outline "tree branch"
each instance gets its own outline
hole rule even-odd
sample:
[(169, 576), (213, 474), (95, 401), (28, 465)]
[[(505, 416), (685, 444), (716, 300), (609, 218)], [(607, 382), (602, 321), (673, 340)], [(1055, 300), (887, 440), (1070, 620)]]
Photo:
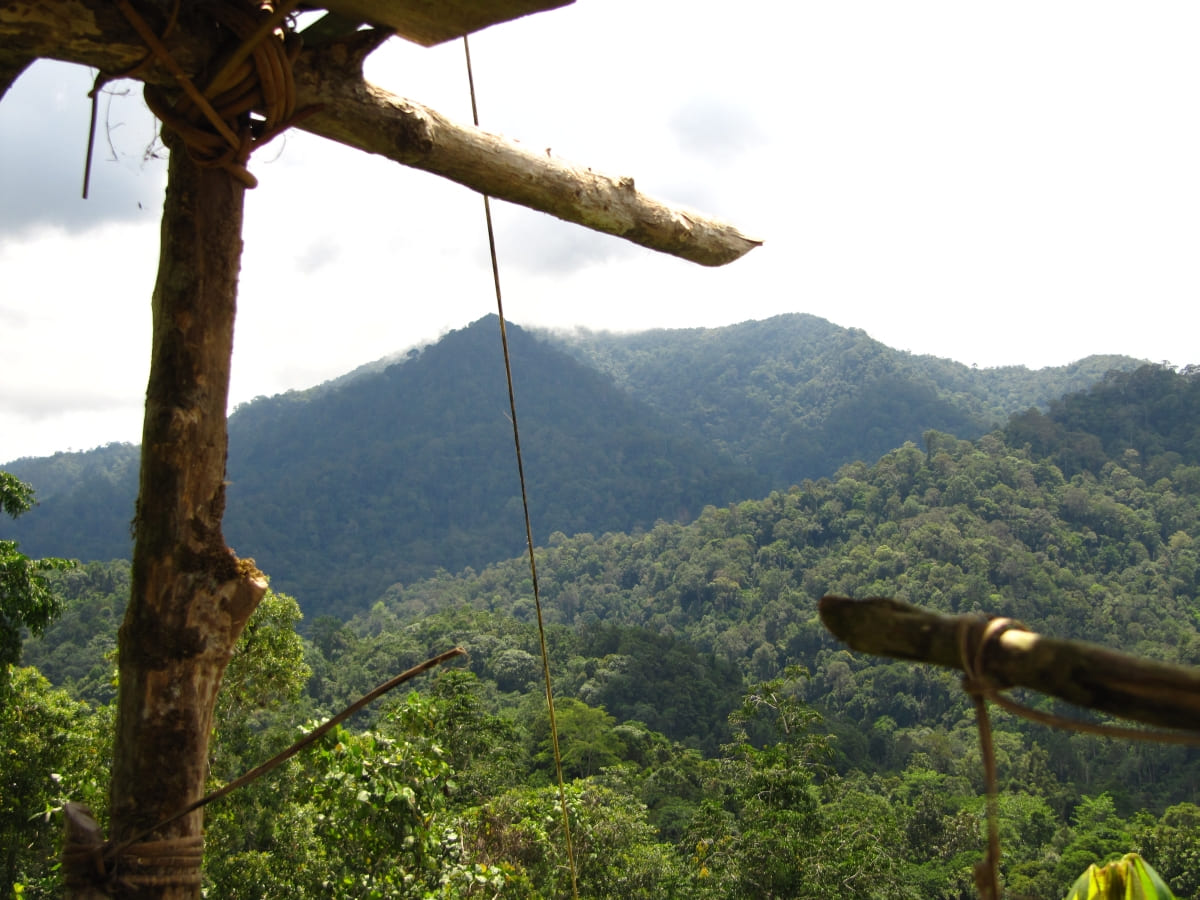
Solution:
[[(295, 65), (296, 108), (317, 107), (317, 111), (297, 125), (303, 130), (449, 179), (474, 190), (710, 267), (731, 262), (761, 244), (723, 221), (658, 201), (637, 191), (632, 178), (604, 175), (475, 127), (453, 122), (431, 109), (368, 84), (361, 75), (362, 50), (349, 40), (304, 51)], [(115, 72), (126, 70), (146, 56), (146, 49), (109, 0), (9, 0), (0, 6), (0, 40), (9, 55), (53, 58)], [(165, 41), (174, 59), (189, 73), (197, 72), (216, 53), (211, 28), (196, 27), (184, 19)], [(136, 75), (149, 83), (172, 87), (171, 76), (156, 65)]]
[(7, 91), (16, 80), (35, 59), (26, 55), (18, 55), (0, 54), (0, 100), (4, 97)]
[[(1020, 629), (1002, 632), (984, 648), (981, 669), (997, 688), (1026, 687), (1089, 708), (1156, 726), (1200, 731), (1200, 670), (1148, 660), (1084, 642), (1053, 639)], [(960, 627), (971, 628), (969, 647), (977, 647), (985, 620), (975, 616), (945, 616), (888, 598), (854, 599), (827, 595), (819, 600), (819, 615), (828, 630), (856, 651), (962, 669), (959, 641)]]
[(323, 6), (344, 19), (391, 28), (409, 40), (427, 46), (451, 40), (496, 24), (569, 4), (575, 0), (466, 0), (440, 0), (436, 3), (414, 3), (409, 0), (324, 0)]

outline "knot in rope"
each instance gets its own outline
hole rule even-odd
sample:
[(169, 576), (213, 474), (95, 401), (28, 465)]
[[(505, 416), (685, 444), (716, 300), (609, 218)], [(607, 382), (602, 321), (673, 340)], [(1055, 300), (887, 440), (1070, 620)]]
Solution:
[(245, 168), (251, 153), (316, 109), (296, 110), (296, 96), (292, 65), (301, 50), (301, 38), (285, 22), (300, 0), (241, 0), (204, 0), (197, 6), (221, 28), (237, 39), (237, 45), (210, 67), (203, 90), (197, 88), (171, 57), (167, 49), (126, 0), (118, 0), (118, 5), (155, 56), (173, 75), (184, 93), (177, 96), (163, 88), (147, 84), (143, 95), (152, 112), (181, 139), (192, 159), (200, 166), (222, 168), (249, 187), (257, 186), (257, 179)]
[(964, 673), (963, 688), (974, 700), (986, 791), (988, 849), (985, 858), (976, 864), (974, 873), (977, 889), (982, 900), (1000, 900), (999, 864), (1001, 852), (998, 825), (999, 816), (998, 807), (997, 770), (990, 723), (986, 704), (988, 699), (998, 699), (996, 683), (987, 675), (984, 656), (988, 646), (998, 640), (1008, 630), (1028, 630), (1013, 619), (997, 618), (986, 620), (964, 616), (959, 622), (957, 632), (960, 663)]
[(1028, 631), (1025, 626), (1013, 619), (1000, 617), (985, 620), (980, 618), (963, 618), (958, 625), (958, 638), (960, 661), (964, 674), (963, 689), (973, 697), (996, 699), (998, 686), (987, 673), (984, 660), (988, 646), (999, 640), (1000, 636), (1009, 630)]

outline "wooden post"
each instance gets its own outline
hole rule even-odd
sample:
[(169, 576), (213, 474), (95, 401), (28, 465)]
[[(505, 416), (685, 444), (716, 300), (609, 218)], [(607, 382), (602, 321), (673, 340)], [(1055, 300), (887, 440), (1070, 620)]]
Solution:
[[(250, 561), (239, 561), (224, 541), (220, 527), (225, 503), (226, 413), (241, 240), (244, 186), (222, 169), (197, 167), (177, 140), (167, 138), (171, 150), (158, 275), (153, 297), (153, 348), (146, 407), (130, 603), (119, 636), (119, 707), (110, 798), (110, 843), (121, 844), (166, 818), (203, 793), (215, 700), (226, 664), (244, 626), (266, 590), (266, 581)], [(142, 839), (116, 862), (120, 877), (132, 886), (123, 896), (198, 899), (203, 812), (197, 811)]]

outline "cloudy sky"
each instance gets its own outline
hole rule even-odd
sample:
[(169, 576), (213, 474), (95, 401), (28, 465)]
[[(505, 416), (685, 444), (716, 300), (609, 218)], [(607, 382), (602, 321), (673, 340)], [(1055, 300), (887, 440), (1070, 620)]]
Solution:
[[(1181, 365), (1200, 361), (1200, 114), (1200, 5), (1190, 2), (1119, 3), (1102, 0), (1015, 0), (1001, 4), (864, 0), (830, 3), (579, 0), (572, 6), (474, 35), (472, 53), (483, 126), (610, 174), (633, 175), (643, 191), (729, 219), (767, 244), (731, 266), (707, 270), (502, 203), (495, 209), (506, 312), (518, 324), (622, 330), (721, 325), (788, 312), (807, 312), (865, 331), (891, 346), (980, 365), (1061, 365), (1093, 353), (1122, 353)], [(0, 460), (139, 439), (165, 165), (137, 87), (120, 83), (104, 98), (90, 200), (79, 199), (93, 72), (42, 62), (21, 76), (0, 107)], [(231, 403), (319, 383), (371, 360), (424, 343), (495, 310), (480, 197), (448, 182), (296, 132), (251, 159), (261, 187), (249, 193)], [(471, 116), (461, 43), (425, 50), (395, 38), (369, 60), (368, 76), (380, 85), (467, 122)]]

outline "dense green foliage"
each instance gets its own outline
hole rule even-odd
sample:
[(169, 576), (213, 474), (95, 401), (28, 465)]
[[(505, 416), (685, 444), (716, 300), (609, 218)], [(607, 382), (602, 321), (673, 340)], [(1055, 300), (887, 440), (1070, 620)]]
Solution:
[(832, 475), (841, 464), (856, 460), (872, 460), (933, 428), (971, 439), (1030, 407), (1041, 408), (1065, 394), (1085, 390), (1112, 369), (1130, 369), (1137, 364), (1126, 356), (1092, 356), (1071, 365), (1034, 371), (1019, 366), (979, 370), (953, 361), (899, 352), (871, 339), (862, 329), (845, 329), (812, 315), (792, 314), (715, 329), (655, 330), (630, 335), (581, 331), (567, 338), (566, 346), (639, 398), (686, 423), (692, 431), (767, 477), (772, 487), (786, 487), (804, 479)]
[[(1172, 662), (1200, 664), (1200, 416), (1187, 425), (1154, 409), (1193, 409), (1200, 373), (1151, 368), (1109, 376), (1094, 389), (969, 442), (935, 430), (880, 457), (751, 501), (706, 508), (693, 524), (661, 522), (636, 533), (553, 534), (537, 553), (581, 897), (761, 897), (964, 898), (973, 896), (972, 867), (982, 854), (983, 783), (973, 712), (953, 673), (847, 653), (819, 627), (814, 603), (823, 592), (890, 595), (945, 611), (1006, 614), (1055, 636), (1082, 638)], [(348, 621), (318, 616), (298, 640), (296, 601), (274, 593), (251, 621), (230, 669), (213, 756), (213, 784), (225, 782), (388, 676), (454, 644), (468, 648), (469, 659), (372, 710), (270, 776), (209, 809), (206, 873), (210, 895), (234, 897), (561, 897), (569, 888), (527, 565), (520, 559), (389, 588), (370, 609)], [(1063, 897), (1088, 866), (1138, 851), (1182, 898), (1200, 893), (1200, 752), (1049, 730), (997, 713), (993, 719), (1001, 795), (1002, 877), (1010, 897)], [(127, 587), (124, 563), (104, 563), (54, 575), (54, 587), (69, 600), (62, 618), (25, 651), (52, 678), (100, 706), (112, 625)], [(23, 693), (60, 712), (27, 718), (26, 753), (51, 760), (63, 727), (90, 749), (70, 772), (68, 789), (86, 794), (90, 762), (105, 751), (88, 726), (54, 724), (74, 706), (29, 675)], [(37, 764), (14, 793), (13, 808), (34, 815), (57, 802)], [(31, 886), (51, 884), (43, 835), (14, 871)]]
[[(25, 628), (36, 634), (41, 634), (61, 610), (58, 599), (50, 590), (47, 581), (47, 573), (71, 568), (74, 563), (58, 558), (31, 559), (19, 551), (17, 541), (0, 540), (0, 703), (4, 702), (9, 668), (20, 661), (22, 632)], [(35, 502), (33, 488), (7, 472), (0, 471), (0, 512), (14, 519), (30, 510)]]
[(14, 885), (22, 884), (32, 893), (55, 897), (57, 885), (54, 861), (63, 824), (54, 814), (68, 798), (102, 809), (107, 782), (111, 717), (107, 709), (92, 710), (87, 704), (72, 698), (67, 691), (52, 687), (34, 668), (16, 668), (10, 672), (10, 683), (0, 703), (0, 896), (13, 897)]
[[(553, 534), (631, 532), (662, 521), (689, 522), (708, 504), (719, 505), (829, 474), (850, 460), (871, 460), (932, 428), (973, 439), (1015, 413), (1096, 381), (1107, 368), (1132, 364), (1126, 357), (1093, 357), (1069, 367), (1032, 372), (1022, 368), (983, 370), (888, 349), (857, 329), (843, 329), (811, 316), (783, 316), (726, 328), (565, 337), (509, 328), (537, 543)], [(361, 612), (387, 586), (512, 556), (521, 551), (523, 533), (496, 319), (490, 316), (388, 366), (371, 366), (314, 389), (255, 400), (230, 417), (229, 493), (224, 530), (232, 546), (274, 574), (279, 588), (298, 596), (311, 615)], [(37, 487), (44, 504), (39, 515), (17, 524), (16, 536), (31, 553), (101, 560), (127, 557), (137, 478), (137, 447), (113, 445), (95, 451), (16, 461), (11, 469)]]

